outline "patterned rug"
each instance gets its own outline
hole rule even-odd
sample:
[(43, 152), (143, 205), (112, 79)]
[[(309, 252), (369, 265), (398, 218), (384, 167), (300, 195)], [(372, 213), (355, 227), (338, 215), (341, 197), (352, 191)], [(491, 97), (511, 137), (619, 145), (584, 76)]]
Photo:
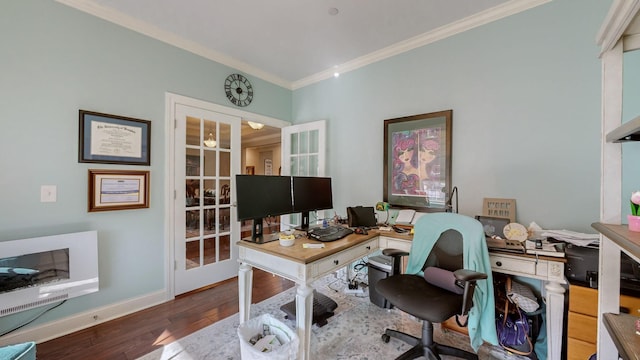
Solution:
[[(345, 294), (346, 282), (339, 278), (334, 273), (313, 283), (315, 289), (332, 298), (338, 305), (334, 316), (330, 317), (327, 324), (319, 328), (313, 324), (311, 338), (311, 360), (390, 360), (409, 349), (406, 343), (392, 338), (389, 343), (384, 343), (380, 337), (386, 328), (392, 328), (417, 336), (421, 335), (421, 323), (411, 316), (396, 309), (390, 310), (381, 308), (370, 302), (367, 290), (362, 294)], [(240, 341), (237, 331), (240, 317), (236, 314), (165, 346), (164, 346), (138, 359), (139, 360), (241, 360)], [(296, 322), (286, 319), (280, 306), (291, 301), (295, 295), (295, 287), (259, 303), (251, 305), (251, 318), (268, 313), (294, 330)], [(453, 331), (442, 330), (435, 324), (435, 337), (437, 342), (470, 350), (468, 337)], [(478, 350), (479, 359), (527, 359), (507, 353), (500, 348), (484, 345)], [(442, 359), (455, 359), (444, 355)]]

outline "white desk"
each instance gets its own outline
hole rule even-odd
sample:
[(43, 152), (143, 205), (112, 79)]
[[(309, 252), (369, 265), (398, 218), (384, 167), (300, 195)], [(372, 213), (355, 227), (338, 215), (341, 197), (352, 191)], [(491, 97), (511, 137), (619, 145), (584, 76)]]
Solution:
[[(277, 241), (264, 244), (257, 244), (244, 241), (239, 241), (239, 300), (240, 304), (239, 315), (241, 323), (248, 319), (250, 312), (252, 285), (252, 267), (256, 267), (291, 280), (297, 284), (296, 301), (296, 326), (300, 341), (299, 359), (310, 360), (310, 341), (312, 321), (313, 290), (309, 285), (314, 281), (355, 261), (380, 249), (395, 248), (409, 251), (412, 237), (391, 232), (369, 231), (369, 235), (352, 235), (337, 241), (326, 243), (324, 249), (302, 249), (302, 242), (316, 242), (309, 239), (297, 240), (293, 247), (281, 247)], [(545, 281), (545, 289), (548, 348), (548, 359), (560, 359), (563, 334), (564, 289), (561, 285), (564, 281), (564, 259), (495, 253), (490, 254), (493, 271), (514, 275), (529, 277)]]

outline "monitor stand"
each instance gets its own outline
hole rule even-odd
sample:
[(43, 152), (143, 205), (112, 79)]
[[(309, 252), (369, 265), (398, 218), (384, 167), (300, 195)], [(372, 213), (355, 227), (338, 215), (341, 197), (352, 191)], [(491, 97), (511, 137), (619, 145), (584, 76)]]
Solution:
[(257, 219), (253, 219), (252, 233), (250, 238), (244, 238), (243, 240), (256, 243), (265, 243), (274, 241), (279, 240), (279, 233), (265, 234), (263, 232), (263, 221), (262, 217)]
[(310, 221), (309, 223), (310, 214), (309, 211), (305, 211), (301, 213), (301, 225), (298, 227), (296, 227), (296, 230), (305, 231), (305, 232), (309, 230)]

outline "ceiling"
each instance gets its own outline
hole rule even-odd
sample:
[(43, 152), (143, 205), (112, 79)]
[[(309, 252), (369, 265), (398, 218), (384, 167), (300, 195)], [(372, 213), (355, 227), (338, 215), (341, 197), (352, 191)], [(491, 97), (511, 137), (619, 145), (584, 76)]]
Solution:
[(195, 53), (262, 79), (290, 89), (296, 89), (333, 76), (335, 72), (343, 73), (443, 38), (550, 1), (545, 0), (238, 0), (56, 0), (62, 3)]

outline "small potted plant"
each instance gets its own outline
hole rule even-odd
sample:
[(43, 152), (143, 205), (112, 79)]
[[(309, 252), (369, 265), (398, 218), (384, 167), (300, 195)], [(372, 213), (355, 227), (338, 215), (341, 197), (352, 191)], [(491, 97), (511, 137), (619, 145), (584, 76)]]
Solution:
[(628, 217), (628, 227), (630, 231), (640, 232), (640, 191), (636, 191), (632, 193), (630, 200), (631, 213)]

